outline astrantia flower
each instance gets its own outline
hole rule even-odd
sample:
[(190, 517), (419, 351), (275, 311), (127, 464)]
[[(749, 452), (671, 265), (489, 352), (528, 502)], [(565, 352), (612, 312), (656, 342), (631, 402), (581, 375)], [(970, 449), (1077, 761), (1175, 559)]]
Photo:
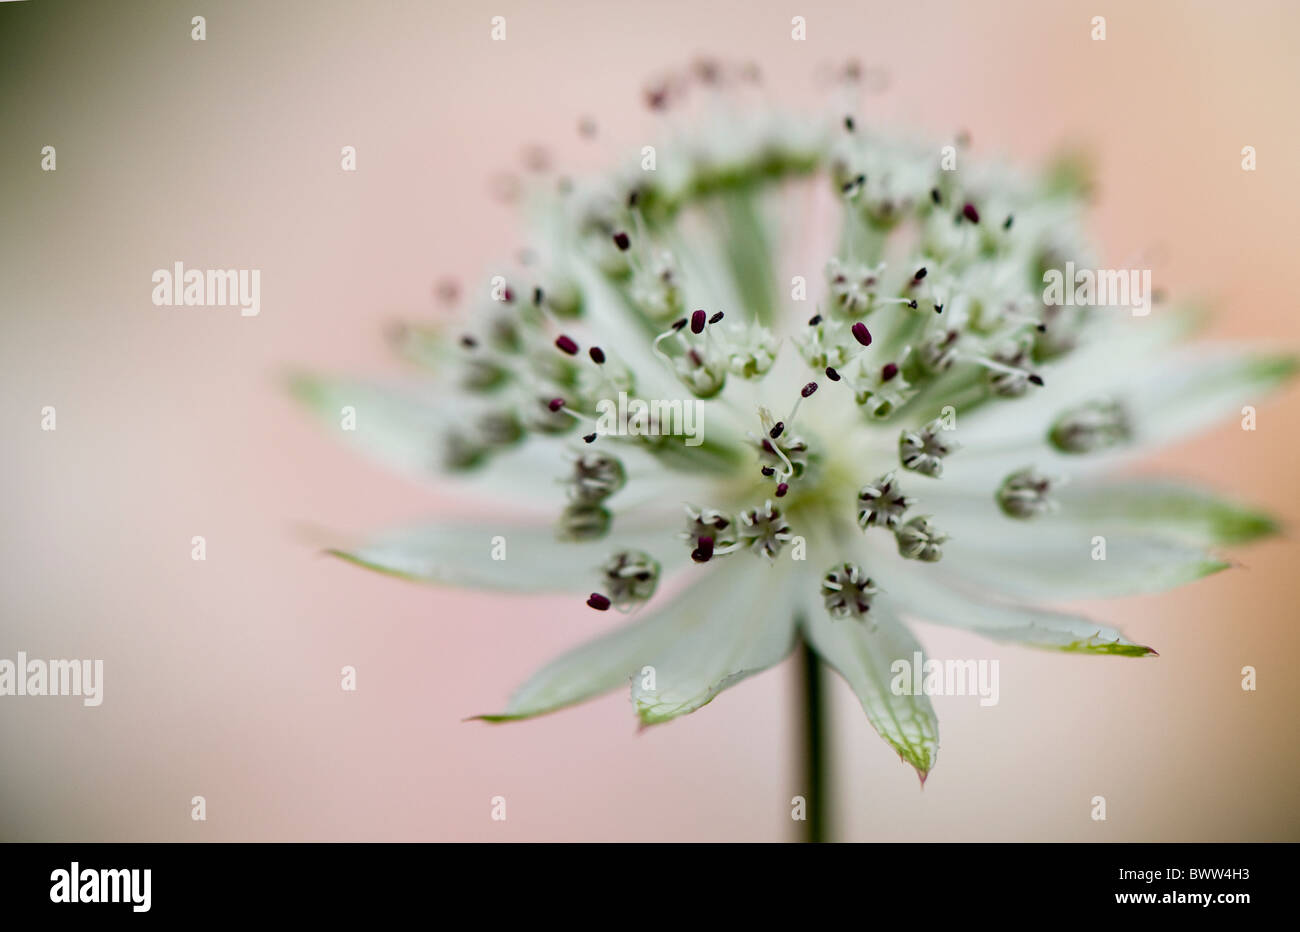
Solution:
[[(963, 154), (959, 170), (943, 171), (939, 146), (912, 146), (842, 118), (822, 126), (733, 101), (712, 112), (705, 127), (609, 178), (583, 183), (562, 179), (537, 204), (532, 265), (490, 270), (469, 314), (456, 327), (404, 328), (396, 343), (429, 377), (421, 388), (403, 391), (304, 377), (297, 390), (333, 422), (350, 405), (357, 423), (345, 436), (418, 475), (454, 475), (483, 497), (481, 515), (390, 535), (339, 554), (365, 566), (413, 579), (503, 590), (565, 592), (591, 620), (593, 639), (537, 671), (490, 720), (528, 719), (627, 685), (641, 722), (660, 723), (699, 709), (728, 687), (781, 661), (802, 641), (850, 683), (874, 729), (924, 777), (936, 761), (939, 728), (928, 697), (891, 692), (891, 663), (920, 651), (909, 618), (973, 630), (996, 640), (1063, 651), (1140, 656), (1154, 652), (1108, 625), (1042, 604), (1155, 591), (1189, 582), (1228, 566), (1212, 549), (1272, 532), (1269, 519), (1189, 485), (1108, 476), (1117, 465), (1256, 402), (1295, 369), (1291, 359), (1218, 346), (1184, 347), (1191, 316), (1159, 305), (1148, 317), (1124, 308), (1045, 305), (1044, 272), (1098, 266), (1080, 223), (1081, 185), (1065, 170), (1034, 178)], [(694, 78), (698, 94), (742, 96), (716, 68)]]

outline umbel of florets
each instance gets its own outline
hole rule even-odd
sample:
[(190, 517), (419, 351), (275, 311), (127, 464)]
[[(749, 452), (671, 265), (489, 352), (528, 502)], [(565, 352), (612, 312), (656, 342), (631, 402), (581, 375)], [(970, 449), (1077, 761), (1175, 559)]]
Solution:
[[(772, 561), (800, 534), (801, 518), (816, 528), (859, 438), (894, 423), (896, 456), (851, 463), (854, 468), (885, 470), (859, 484), (850, 516), (860, 529), (893, 534), (897, 553), (908, 560), (937, 563), (950, 536), (940, 518), (912, 513), (919, 497), (903, 492), (899, 473), (937, 481), (958, 449), (954, 419), (936, 416), (947, 401), (959, 401), (962, 414), (1025, 397), (1046, 383), (1038, 368), (1076, 346), (1087, 319), (1059, 313), (1034, 295), (1037, 275), (1088, 250), (1073, 223), (1071, 190), (1039, 188), (995, 171), (951, 172), (930, 152), (906, 146), (849, 118), (824, 129), (759, 113), (719, 136), (702, 135), (669, 165), (581, 188), (564, 178), (553, 206), (559, 230), (545, 268), (519, 271), (494, 291), (476, 332), (462, 334), (459, 384), (487, 409), (472, 422), (447, 426), (442, 463), (455, 470), (474, 470), (534, 437), (553, 437), (576, 447), (556, 530), (559, 540), (586, 542), (618, 537), (617, 498), (629, 481), (623, 457), (647, 455), (664, 469), (714, 475), (727, 501), (688, 506), (680, 536), (693, 563), (703, 564), (744, 551)], [(771, 193), (821, 172), (827, 175), (822, 197), (839, 203), (837, 248), (820, 261), (822, 292), (805, 324), (792, 326), (775, 278), (777, 262), (761, 206)], [(1130, 429), (1123, 408), (1109, 401), (1091, 401), (1061, 413), (1044, 439), (1059, 452), (1083, 453), (1121, 443)], [(688, 447), (649, 403), (676, 384), (679, 404), (701, 405), (724, 421), (749, 405), (755, 420), (711, 444)], [(1024, 466), (989, 488), (1003, 514), (1023, 521), (1050, 512), (1049, 482)], [(810, 380), (785, 394), (790, 413), (780, 417), (754, 398), (776, 398), (769, 383), (785, 341), (792, 342)], [(617, 392), (633, 397), (651, 409), (636, 429), (610, 433), (600, 428), (596, 410)], [(834, 415), (824, 410), (796, 425), (800, 408), (824, 383), (837, 393)], [(670, 83), (653, 96), (656, 109), (671, 108), (690, 80)], [(626, 587), (610, 579), (610, 604), (627, 604)]]
[[(1181, 318), (1170, 311), (1140, 322), (1126, 307), (1056, 305), (1042, 286), (1047, 276), (1097, 264), (1080, 222), (1085, 184), (1065, 167), (1042, 176), (979, 163), (967, 145), (910, 144), (855, 117), (788, 118), (753, 96), (757, 71), (714, 66), (665, 84), (647, 97), (656, 112), (688, 110), (694, 94), (719, 105), (701, 131), (605, 179), (559, 178), (535, 199), (541, 222), (526, 261), (493, 270), (457, 328), (404, 327), (394, 336), (403, 355), (433, 375), (434, 392), (361, 406), (361, 438), (407, 467), (490, 484), (494, 497), (540, 488), (550, 529), (516, 533), (534, 549), (484, 568), (464, 531), (346, 553), (350, 560), (419, 579), (461, 576), (474, 584), (567, 591), (597, 611), (645, 612), (631, 629), (562, 658), (519, 690), (502, 719), (537, 715), (612, 687), (644, 667), (656, 670), (658, 686), (632, 686), (641, 720), (658, 722), (699, 708), (729, 684), (778, 661), (801, 638), (851, 681), (874, 725), (923, 775), (933, 763), (938, 741), (928, 700), (879, 692), (879, 671), (919, 648), (900, 618), (920, 617), (1046, 648), (1142, 656), (1151, 652), (1107, 626), (1034, 607), (1033, 601), (1125, 592), (1184, 582), (1227, 565), (1199, 548), (1267, 533), (1272, 523), (1195, 491), (1099, 486), (1099, 465), (1223, 415), (1292, 373), (1292, 360), (1241, 355), (1187, 363), (1173, 354)], [(355, 403), (351, 395), (310, 380), (298, 387), (317, 407)], [(1088, 560), (1086, 542), (1109, 527), (1118, 560)]]

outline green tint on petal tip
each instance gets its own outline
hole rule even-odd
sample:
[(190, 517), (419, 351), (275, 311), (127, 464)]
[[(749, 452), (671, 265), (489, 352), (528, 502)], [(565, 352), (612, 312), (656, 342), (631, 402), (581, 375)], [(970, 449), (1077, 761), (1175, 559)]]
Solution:
[(874, 623), (828, 617), (820, 604), (813, 602), (801, 624), (812, 648), (826, 663), (846, 680), (857, 696), (868, 719), (880, 736), (915, 770), (923, 783), (938, 759), (938, 721), (929, 697), (925, 695), (894, 695), (890, 685), (894, 677), (891, 666), (897, 659), (912, 663), (922, 647), (907, 629), (896, 619), (875, 611)]

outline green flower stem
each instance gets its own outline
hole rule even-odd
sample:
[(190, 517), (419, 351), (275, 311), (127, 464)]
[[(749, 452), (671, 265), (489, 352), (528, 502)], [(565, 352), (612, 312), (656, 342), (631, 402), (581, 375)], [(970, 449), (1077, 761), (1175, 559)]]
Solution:
[(818, 657), (805, 642), (800, 642), (798, 662), (801, 676), (803, 715), (803, 786), (806, 804), (802, 833), (804, 842), (819, 843), (827, 840), (827, 814), (830, 802), (827, 734), (827, 719), (826, 670)]

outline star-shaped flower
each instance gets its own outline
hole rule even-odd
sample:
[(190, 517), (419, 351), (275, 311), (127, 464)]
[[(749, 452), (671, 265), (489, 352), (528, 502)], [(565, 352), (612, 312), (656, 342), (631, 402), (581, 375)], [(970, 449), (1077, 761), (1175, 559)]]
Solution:
[[(922, 651), (908, 620), (956, 626), (1002, 641), (1061, 651), (1142, 656), (1154, 652), (1106, 624), (1041, 604), (1157, 591), (1190, 582), (1229, 565), (1213, 550), (1273, 532), (1269, 518), (1191, 485), (1111, 476), (1115, 467), (1254, 403), (1296, 370), (1290, 356), (1184, 342), (1192, 317), (1160, 305), (1147, 317), (1121, 307), (1062, 308), (1040, 299), (1045, 272), (1092, 261), (1080, 224), (1080, 190), (991, 166), (943, 172), (933, 153), (855, 128), (848, 134), (758, 109), (660, 155), (657, 169), (584, 185), (566, 182), (547, 204), (536, 247), (543, 264), (506, 272), (460, 329), (404, 328), (397, 346), (429, 375), (422, 390), (401, 392), (353, 382), (301, 377), (297, 392), (332, 421), (345, 404), (356, 407), (356, 429), (344, 435), (409, 472), (458, 478), (497, 515), (400, 532), (337, 553), (350, 561), (407, 578), (500, 590), (569, 593), (599, 633), (523, 682), (493, 722), (543, 715), (628, 684), (637, 716), (650, 725), (700, 709), (728, 687), (783, 660), (801, 640), (851, 684), (875, 730), (924, 777), (935, 764), (939, 729), (929, 697), (891, 691), (891, 664)], [(599, 414), (622, 394), (646, 409), (605, 424)], [(798, 216), (835, 218), (829, 229), (795, 228)]]

